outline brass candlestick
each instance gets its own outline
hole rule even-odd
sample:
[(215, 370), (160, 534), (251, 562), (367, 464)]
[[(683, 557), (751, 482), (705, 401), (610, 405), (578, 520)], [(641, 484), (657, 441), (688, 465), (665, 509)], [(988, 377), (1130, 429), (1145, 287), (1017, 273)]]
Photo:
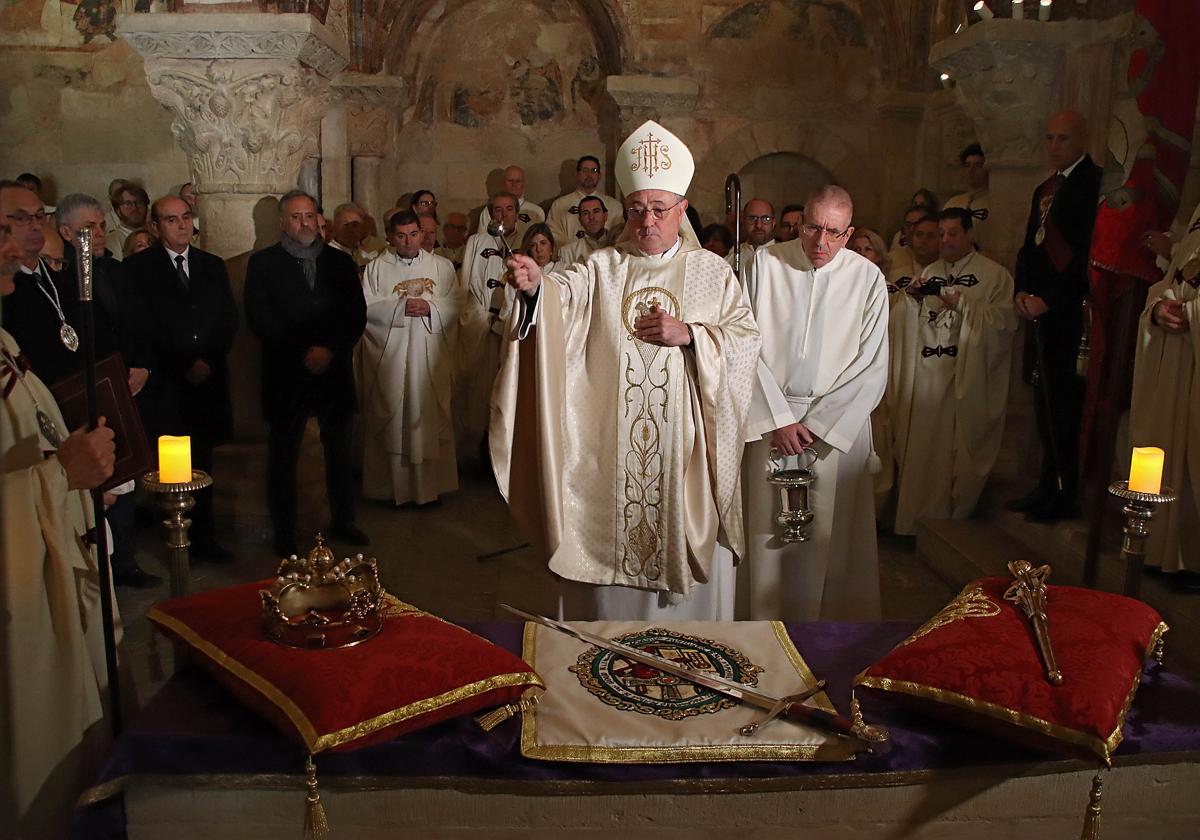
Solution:
[(143, 485), (149, 490), (159, 494), (159, 505), (167, 516), (163, 523), (166, 529), (166, 543), (170, 576), (170, 593), (173, 598), (188, 594), (189, 587), (190, 543), (188, 531), (192, 522), (186, 515), (195, 505), (192, 493), (210, 487), (213, 483), (211, 475), (199, 470), (193, 470), (191, 482), (175, 483), (160, 482), (159, 471), (148, 472), (143, 478)]
[(1126, 519), (1121, 552), (1126, 568), (1124, 595), (1139, 598), (1141, 577), (1144, 565), (1145, 540), (1150, 535), (1150, 523), (1154, 515), (1156, 505), (1170, 503), (1176, 499), (1175, 493), (1168, 487), (1162, 486), (1159, 493), (1148, 493), (1130, 490), (1126, 480), (1111, 483), (1107, 492), (1127, 502), (1123, 508)]

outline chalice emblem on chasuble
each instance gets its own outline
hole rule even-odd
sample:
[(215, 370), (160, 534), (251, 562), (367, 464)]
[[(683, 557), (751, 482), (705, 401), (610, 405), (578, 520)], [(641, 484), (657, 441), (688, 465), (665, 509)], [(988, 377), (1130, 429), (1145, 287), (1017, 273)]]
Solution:
[[(569, 669), (587, 691), (606, 704), (620, 710), (655, 716), (669, 720), (679, 720), (698, 715), (714, 713), (737, 705), (736, 700), (674, 675), (665, 673), (649, 665), (631, 661), (617, 652), (592, 647), (585, 651)], [(617, 641), (699, 672), (707, 673), (750, 686), (758, 685), (758, 676), (764, 669), (750, 661), (741, 651), (712, 640), (659, 627), (653, 627), (617, 637)]]

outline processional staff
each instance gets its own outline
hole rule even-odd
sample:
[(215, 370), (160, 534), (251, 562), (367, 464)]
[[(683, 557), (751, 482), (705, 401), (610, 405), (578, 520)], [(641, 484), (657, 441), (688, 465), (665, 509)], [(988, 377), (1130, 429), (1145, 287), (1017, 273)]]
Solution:
[[(113, 604), (113, 594), (102, 485), (91, 490), (93, 509), (94, 529), (101, 600), (102, 628), (103, 635), (113, 736), (119, 735), (122, 729), (121, 708)], [(99, 411), (96, 393), (96, 370), (95, 325), (93, 301), (93, 259), (91, 231), (83, 227), (76, 232), (76, 266), (81, 314), (84, 382), (89, 431), (98, 428)]]

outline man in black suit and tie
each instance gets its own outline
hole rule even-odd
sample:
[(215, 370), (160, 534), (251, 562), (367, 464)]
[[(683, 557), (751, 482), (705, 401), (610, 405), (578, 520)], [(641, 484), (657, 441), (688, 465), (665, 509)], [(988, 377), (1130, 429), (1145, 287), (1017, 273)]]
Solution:
[(367, 536), (355, 525), (351, 453), (352, 420), (357, 405), (351, 355), (366, 325), (366, 307), (354, 259), (326, 245), (318, 234), (318, 205), (314, 198), (297, 189), (280, 198), (281, 243), (253, 254), (247, 266), (244, 301), (247, 324), (262, 343), (262, 401), (269, 426), (268, 497), (274, 528), (276, 554), (294, 554), (297, 499), (296, 478), (298, 452), (308, 417), (317, 417), (324, 451), (326, 486), (332, 519), (328, 535), (352, 545), (367, 545)]
[(1075, 367), (1083, 326), (1082, 302), (1088, 291), (1088, 260), (1098, 201), (1102, 170), (1086, 153), (1086, 124), (1076, 111), (1066, 111), (1049, 118), (1046, 133), (1047, 156), (1057, 171), (1037, 188), (1033, 196), (1024, 243), (1019, 252), (1014, 277), (1016, 313), (1027, 322), (1024, 367), (1028, 382), (1036, 371), (1035, 402), (1038, 432), (1042, 447), (1042, 466), (1038, 483), (1031, 493), (1006, 505), (1008, 509), (1026, 513), (1027, 520), (1049, 523), (1077, 515), (1078, 443), (1083, 386)]
[[(192, 459), (197, 468), (213, 474), (213, 448), (230, 437), (232, 422), (227, 357), (240, 324), (224, 260), (191, 245), (193, 223), (191, 207), (181, 198), (171, 195), (158, 199), (151, 208), (151, 228), (160, 241), (156, 245), (128, 257), (122, 264), (141, 303), (157, 367), (148, 387), (154, 408), (152, 434), (190, 435)], [(214, 535), (212, 489), (197, 492), (191, 532), (192, 550), (198, 558), (224, 562), (232, 561), (232, 554), (216, 542)]]

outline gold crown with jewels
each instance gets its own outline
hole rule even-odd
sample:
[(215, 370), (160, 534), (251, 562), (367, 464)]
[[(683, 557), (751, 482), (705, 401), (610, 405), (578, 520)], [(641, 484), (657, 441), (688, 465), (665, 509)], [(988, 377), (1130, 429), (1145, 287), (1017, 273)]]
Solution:
[(263, 605), (263, 631), (267, 638), (281, 645), (304, 649), (327, 649), (348, 647), (366, 641), (380, 632), (383, 622), (383, 605), (387, 594), (380, 584), (376, 559), (365, 559), (361, 553), (338, 562), (319, 532), (314, 547), (302, 558), (294, 554), (282, 560), (271, 587), (259, 591)]

